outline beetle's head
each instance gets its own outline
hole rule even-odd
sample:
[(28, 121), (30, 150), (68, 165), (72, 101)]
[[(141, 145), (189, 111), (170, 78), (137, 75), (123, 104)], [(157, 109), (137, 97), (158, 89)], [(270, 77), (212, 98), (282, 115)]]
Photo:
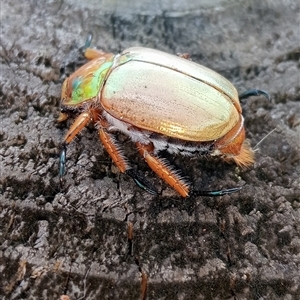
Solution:
[(241, 114), (240, 116), (240, 122), (233, 127), (226, 135), (219, 139), (215, 143), (215, 149), (212, 155), (219, 155), (223, 157), (227, 161), (233, 161), (237, 164), (242, 167), (248, 167), (254, 163), (254, 152), (250, 146), (248, 140), (245, 140), (245, 130), (243, 124), (244, 120)]
[(90, 61), (84, 65), (75, 72), (65, 80), (62, 87), (61, 100), (61, 112), (58, 118), (59, 122), (66, 120), (69, 116), (70, 112), (71, 113), (77, 112), (81, 110), (90, 102), (94, 102), (97, 98), (99, 93), (100, 93), (108, 72), (111, 68), (113, 63), (113, 56), (109, 59), (106, 57), (100, 57)]

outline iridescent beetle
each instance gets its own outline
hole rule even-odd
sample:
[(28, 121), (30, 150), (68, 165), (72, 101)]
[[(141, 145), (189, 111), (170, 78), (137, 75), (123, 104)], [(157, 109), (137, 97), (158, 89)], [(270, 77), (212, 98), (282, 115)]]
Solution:
[(264, 91), (255, 89), (247, 91), (239, 96), (234, 86), (226, 79), (219, 74), (210, 69), (179, 56), (176, 56), (152, 49), (137, 47), (128, 49), (117, 55), (106, 53), (89, 48), (90, 40), (88, 39), (85, 51), (85, 57), (90, 60), (64, 81), (62, 89), (61, 112), (58, 121), (63, 121), (72, 116), (76, 116), (75, 121), (67, 133), (62, 144), (62, 150), (60, 156), (60, 179), (64, 176), (66, 160), (66, 147), (82, 129), (90, 123), (95, 124), (101, 141), (103, 145), (120, 171), (129, 174), (139, 186), (150, 192), (155, 193), (153, 189), (148, 187), (142, 177), (132, 170), (113, 134), (116, 130), (128, 136), (135, 142), (139, 152), (153, 171), (178, 192), (181, 196), (186, 197), (192, 193), (198, 195), (218, 196), (238, 191), (242, 187), (213, 191), (191, 191), (190, 185), (163, 159), (158, 156), (159, 151), (165, 150), (173, 154), (179, 153), (183, 155), (209, 154), (213, 156), (219, 156), (227, 161), (231, 160), (241, 166), (250, 166), (253, 162), (253, 152), (245, 138), (244, 121), (239, 100), (251, 96), (262, 95), (269, 98), (268, 94)]

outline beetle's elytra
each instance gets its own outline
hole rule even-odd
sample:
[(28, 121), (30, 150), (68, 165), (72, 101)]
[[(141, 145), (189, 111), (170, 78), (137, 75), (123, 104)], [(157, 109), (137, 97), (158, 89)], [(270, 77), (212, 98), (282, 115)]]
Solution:
[[(186, 155), (209, 154), (213, 156), (217, 155), (226, 160), (232, 160), (241, 166), (250, 166), (253, 162), (253, 152), (245, 138), (244, 121), (239, 99), (255, 95), (262, 95), (269, 97), (267, 93), (261, 90), (249, 90), (239, 97), (236, 88), (226, 79), (212, 70), (181, 57), (150, 49), (137, 47), (128, 49), (117, 55), (106, 53), (89, 48), (85, 49), (85, 57), (90, 60), (64, 81), (62, 90), (61, 111), (58, 121), (63, 121), (72, 116), (76, 117), (75, 121), (64, 138), (60, 161), (60, 177), (65, 173), (66, 153), (66, 147), (83, 128), (89, 123), (95, 124), (101, 141), (114, 162), (122, 173), (127, 173), (132, 176), (138, 185), (151, 192), (138, 175), (133, 172), (122, 151), (121, 147), (114, 138), (113, 133), (118, 130), (130, 137), (151, 169), (177, 191), (181, 196), (186, 197), (191, 193), (190, 185), (170, 166), (157, 154), (164, 149), (170, 153), (179, 153)], [(201, 192), (197, 193), (213, 196), (238, 191), (240, 187), (226, 190)]]

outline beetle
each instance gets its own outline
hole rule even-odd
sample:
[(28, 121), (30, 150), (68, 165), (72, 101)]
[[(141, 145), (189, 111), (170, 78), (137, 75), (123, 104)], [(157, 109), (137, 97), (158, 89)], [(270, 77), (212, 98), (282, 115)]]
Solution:
[(77, 117), (64, 138), (60, 155), (60, 180), (62, 181), (65, 171), (67, 145), (90, 123), (95, 124), (101, 142), (120, 172), (129, 174), (139, 186), (151, 193), (156, 193), (155, 189), (149, 187), (145, 180), (132, 169), (123, 152), (122, 148), (114, 137), (114, 132), (118, 131), (130, 137), (137, 147), (138, 151), (152, 170), (183, 197), (187, 197), (193, 194), (199, 195), (218, 196), (238, 191), (241, 187), (212, 191), (193, 191), (189, 183), (183, 179), (173, 167), (157, 154), (164, 150), (172, 154), (193, 155), (208, 154), (212, 156), (219, 156), (226, 161), (234, 161), (237, 165), (247, 167), (254, 163), (253, 151), (245, 137), (244, 121), (240, 100), (252, 96), (269, 96), (265, 91), (256, 89), (249, 90), (239, 96), (235, 87), (226, 79), (215, 71), (191, 61), (185, 56), (176, 56), (152, 49), (137, 47), (127, 49), (116, 55), (89, 48), (90, 40), (88, 39), (84, 52), (85, 57), (90, 60), (67, 78), (62, 85), (61, 106), (58, 121), (62, 122), (71, 117)]

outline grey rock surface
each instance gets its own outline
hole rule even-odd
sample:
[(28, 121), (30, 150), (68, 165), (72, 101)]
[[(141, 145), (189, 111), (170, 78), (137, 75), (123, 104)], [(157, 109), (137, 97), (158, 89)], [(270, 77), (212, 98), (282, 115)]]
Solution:
[[(299, 8), (297, 1), (166, 1), (49, 1), (5, 1), (1, 3), (1, 30), (0, 51), (1, 63), (0, 96), (0, 294), (3, 299), (94, 299), (207, 299), (300, 299), (300, 293), (300, 101), (299, 61), (300, 57)], [(215, 189), (245, 185), (241, 192), (216, 198), (200, 197), (181, 198), (154, 175), (138, 156), (133, 144), (127, 139), (121, 136), (128, 157), (135, 168), (140, 170), (161, 191), (157, 198), (140, 190), (131, 179), (119, 173), (100, 143), (95, 130), (88, 128), (68, 147), (67, 173), (64, 186), (60, 191), (58, 172), (58, 158), (61, 141), (70, 123), (57, 125), (62, 80), (78, 66), (78, 49), (91, 31), (94, 35), (92, 46), (107, 51), (117, 53), (131, 46), (151, 47), (171, 53), (189, 53), (194, 61), (214, 69), (232, 81), (240, 92), (255, 87), (268, 91), (271, 96), (270, 103), (262, 97), (250, 98), (242, 104), (247, 135), (256, 151), (256, 162), (252, 168), (244, 170), (216, 159), (177, 157), (168, 157), (187, 174), (196, 188)], [(132, 252), (127, 237), (128, 225), (133, 224)], [(148, 287), (144, 296), (141, 291), (146, 282)]]

